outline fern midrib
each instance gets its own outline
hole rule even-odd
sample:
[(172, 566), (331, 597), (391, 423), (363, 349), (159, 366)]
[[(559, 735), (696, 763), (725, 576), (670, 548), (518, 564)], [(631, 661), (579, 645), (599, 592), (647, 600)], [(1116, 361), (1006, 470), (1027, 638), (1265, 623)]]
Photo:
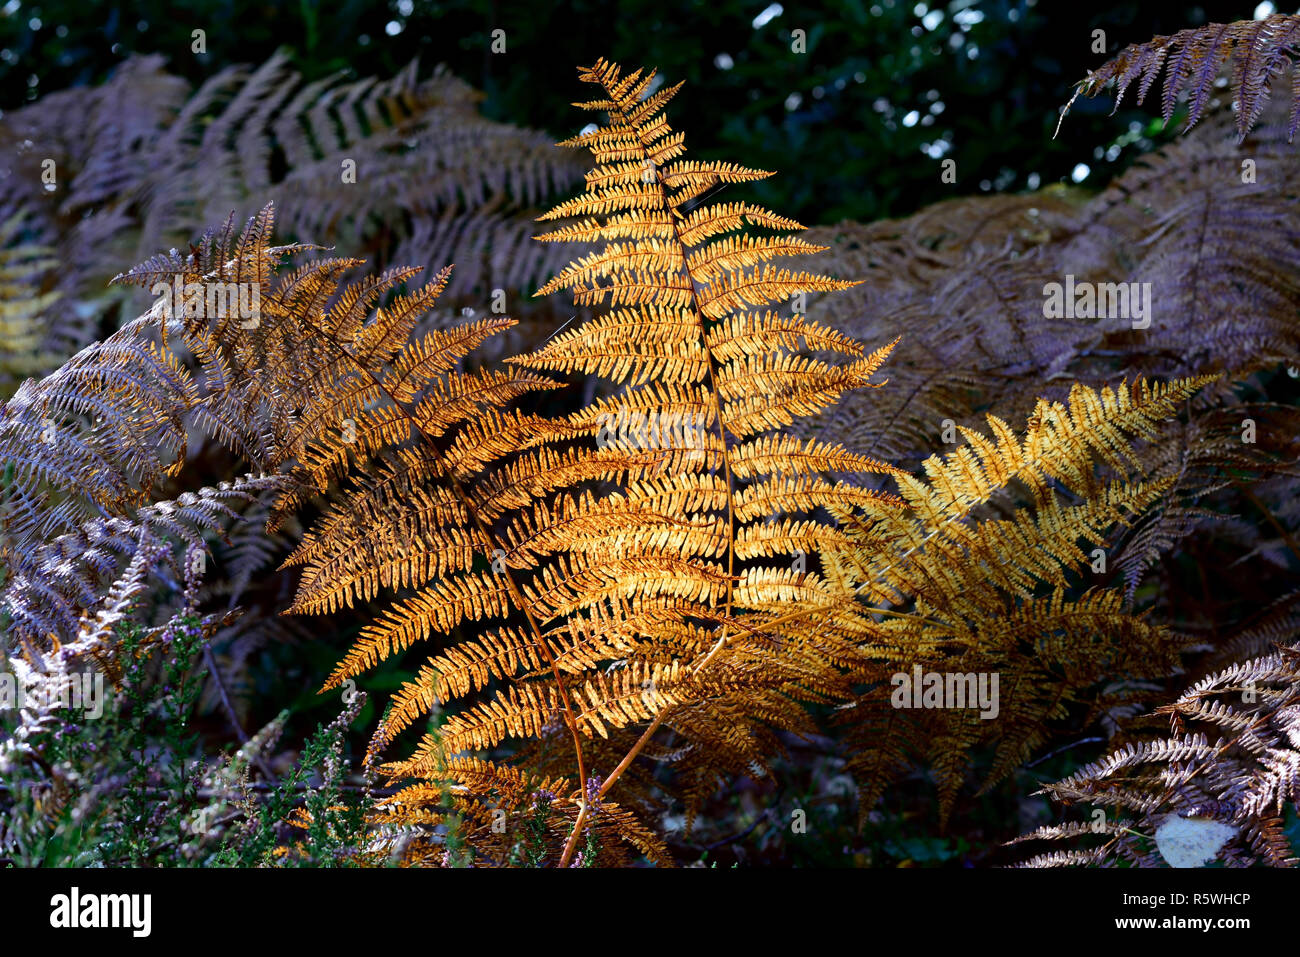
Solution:
[[(649, 149), (639, 125), (633, 125), (623, 104), (623, 97), (616, 94), (606, 79), (602, 78), (601, 83), (624, 124), (635, 132), (642, 152), (642, 163), (654, 166), (655, 184), (671, 224), (681, 262), (682, 271), (690, 286), (691, 303), (696, 318), (700, 344), (707, 358), (708, 383), (721, 449), (720, 453), (727, 485), (727, 593), (722, 633), (714, 646), (691, 674), (695, 675), (710, 663), (717, 651), (726, 644), (733, 605), (734, 591), (735, 530), (734, 479), (730, 468), (725, 431), (714, 367), (717, 360), (709, 346), (696, 282), (690, 270), (687, 254), (689, 248), (682, 238), (677, 211), (671, 206), (660, 167), (649, 160)], [(631, 764), (675, 706), (669, 706), (661, 709), (634, 745), (602, 784), (596, 796), (603, 796)], [(588, 815), (588, 804), (584, 799), (572, 832), (561, 856), (560, 867), (568, 866)]]
[(711, 661), (714, 655), (726, 642), (733, 606), (735, 573), (735, 502), (734, 479), (729, 463), (728, 448), (715, 369), (718, 360), (709, 346), (699, 294), (699, 288), (690, 267), (688, 253), (691, 249), (682, 238), (680, 214), (670, 203), (661, 167), (650, 160), (650, 150), (639, 125), (633, 125), (623, 103), (623, 98), (617, 95), (607, 82), (602, 79), (602, 85), (616, 106), (622, 123), (635, 132), (642, 151), (642, 162), (654, 168), (655, 184), (670, 222), (681, 261), (681, 270), (690, 285), (691, 304), (696, 319), (700, 345), (707, 359), (708, 384), (715, 417), (716, 430), (721, 446), (721, 458), (727, 486), (727, 531), (727, 593), (722, 632), (716, 644), (693, 671), (695, 675)]

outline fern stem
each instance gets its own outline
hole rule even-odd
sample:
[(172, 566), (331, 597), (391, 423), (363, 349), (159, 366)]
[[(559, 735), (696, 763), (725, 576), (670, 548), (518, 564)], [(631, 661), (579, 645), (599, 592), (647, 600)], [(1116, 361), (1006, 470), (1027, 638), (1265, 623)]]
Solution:
[[(721, 448), (720, 454), (727, 488), (726, 508), (727, 562), (727, 588), (722, 633), (702, 664), (693, 671), (698, 673), (726, 643), (733, 608), (735, 573), (735, 528), (734, 481), (727, 454), (727, 442), (715, 372), (716, 359), (709, 347), (697, 284), (690, 270), (686, 244), (682, 239), (678, 216), (669, 215), (681, 258), (682, 272), (690, 284), (691, 299), (699, 325), (700, 344), (707, 357), (708, 384), (715, 417), (715, 424)], [(664, 207), (670, 214), (674, 213), (658, 165), (649, 162), (649, 149), (640, 130), (631, 122), (619, 96), (610, 84), (602, 80), (601, 84), (625, 125), (634, 130), (643, 150), (643, 162), (653, 167), (656, 185)], [(666, 717), (669, 707), (660, 711), (635, 744), (605, 781), (600, 791), (602, 796), (630, 765)], [(575, 849), (587, 816), (587, 803), (585, 799), (560, 862), (561, 867), (567, 867)]]
[(672, 709), (672, 705), (661, 710), (643, 732), (638, 740), (619, 764), (604, 781), (596, 796), (602, 797), (609, 791), (613, 784), (626, 770), (662, 724)]
[(588, 812), (588, 805), (584, 797), (579, 812), (562, 854), (558, 867), (568, 869), (579, 838), (583, 830)]

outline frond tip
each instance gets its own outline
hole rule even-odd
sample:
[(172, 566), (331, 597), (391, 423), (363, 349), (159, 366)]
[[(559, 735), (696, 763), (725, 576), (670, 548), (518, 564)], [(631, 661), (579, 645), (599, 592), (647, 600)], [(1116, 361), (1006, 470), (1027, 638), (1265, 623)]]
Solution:
[[(1189, 113), (1186, 128), (1190, 129), (1204, 114), (1223, 65), (1231, 65), (1231, 91), (1237, 99), (1237, 131), (1243, 139), (1261, 115), (1273, 79), (1282, 72), (1294, 73), (1300, 30), (1300, 15), (1274, 14), (1263, 19), (1240, 21), (1229, 24), (1213, 23), (1130, 46), (1082, 80), (1061, 114), (1061, 121), (1079, 96), (1093, 97), (1114, 80), (1117, 87), (1115, 110), (1132, 82), (1139, 81), (1138, 103), (1142, 104), (1161, 72), (1165, 71), (1161, 113), (1167, 123), (1172, 117), (1180, 94), (1187, 93)], [(1292, 81), (1293, 98), (1287, 137), (1292, 140), (1300, 124), (1300, 85)]]

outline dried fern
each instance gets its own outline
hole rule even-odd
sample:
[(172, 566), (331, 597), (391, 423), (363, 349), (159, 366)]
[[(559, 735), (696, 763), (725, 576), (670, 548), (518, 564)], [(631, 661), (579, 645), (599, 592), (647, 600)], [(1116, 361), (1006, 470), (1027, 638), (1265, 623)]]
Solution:
[[(1096, 96), (1113, 80), (1117, 86), (1116, 110), (1132, 82), (1138, 81), (1138, 103), (1142, 104), (1163, 70), (1165, 74), (1161, 107), (1165, 122), (1171, 121), (1181, 94), (1188, 98), (1187, 129), (1199, 120), (1211, 102), (1221, 70), (1227, 65), (1231, 68), (1230, 88), (1237, 101), (1237, 131), (1242, 140), (1258, 120), (1276, 76), (1284, 71), (1293, 74), (1300, 36), (1300, 15), (1274, 14), (1261, 19), (1238, 21), (1229, 24), (1213, 23), (1129, 46), (1085, 78), (1062, 111), (1062, 119), (1079, 96)], [(1300, 87), (1294, 85), (1288, 132), (1289, 141), (1300, 126)]]
[[(1294, 291), (1287, 279), (1208, 258), (1190, 223), (1229, 220), (1237, 202), (1259, 223), (1273, 200), (1258, 189), (1216, 199), (1196, 191), (1155, 217), (1108, 194), (1088, 202), (1073, 194), (952, 204), (902, 223), (836, 228), (831, 245), (866, 262), (864, 295), (886, 316), (861, 345), (820, 295), (856, 285), (786, 264), (823, 249), (796, 222), (746, 202), (707, 202), (716, 186), (769, 175), (732, 164), (688, 161), (662, 110), (676, 90), (602, 60), (580, 72), (607, 122), (566, 142), (595, 154), (584, 191), (541, 217), (556, 226), (539, 239), (583, 249), (538, 294), (565, 290), (596, 314), (498, 369), (473, 365), (470, 354), (514, 325), (504, 315), (430, 328), (457, 275), (445, 268), (424, 288), (404, 289), (420, 270), (406, 266), (348, 283), (356, 257), (295, 261), (312, 247), (271, 245), (275, 215), (267, 205), (236, 238), (232, 220), (185, 253), (159, 255), (117, 278), (121, 285), (253, 286), (262, 305), (256, 319), (155, 305), (116, 334), (18, 391), (0, 422), (9, 605), (26, 659), (39, 661), (51, 636), (107, 630), (168, 572), (166, 535), (190, 547), (237, 516), (276, 534), (321, 506), (284, 566), (302, 570), (289, 611), (304, 615), (354, 610), (368, 621), (326, 685), (341, 686), (419, 643), (431, 645), (427, 664), (396, 694), (372, 739), (372, 754), (403, 747), (425, 718), (429, 731), (382, 769), (398, 790), (371, 821), (376, 842), (411, 863), (448, 863), (450, 827), (483, 862), (672, 860), (652, 820), (675, 797), (693, 818), (723, 782), (770, 775), (784, 735), (810, 735), (825, 704), (844, 727), (864, 814), (906, 767), (929, 764), (947, 816), (978, 747), (993, 749), (990, 787), (1029, 757), (1073, 704), (1114, 720), (1146, 679), (1176, 672), (1189, 637), (1127, 607), (1140, 576), (1199, 515), (1197, 497), (1225, 490), (1224, 469), (1282, 470), (1287, 441), (1244, 454), (1227, 442), (1229, 417), (1246, 407), (1285, 426), (1285, 412), (1237, 402), (1206, 373), (1247, 370), (1251, 359), (1137, 350), (1131, 368), (1106, 361), (1112, 331), (1043, 322), (1041, 283), (1075, 260), (1082, 276), (1126, 268), (1121, 245), (1142, 234), (1147, 268), (1178, 276), (1229, 273), (1217, 295), (1239, 310), (1264, 303), (1253, 348), (1271, 360), (1292, 340)], [(216, 202), (239, 205), (267, 186), (268, 147), (293, 151), (308, 209), (328, 206), (328, 222), (294, 213), (293, 226), (368, 241), (373, 204), (310, 198), (350, 143), (410, 133), (420, 94), (438, 99), (438, 83), (301, 87), (276, 60), (258, 72), (222, 74), (165, 123), (183, 132), (141, 220), (160, 239), (206, 209), (194, 187), (206, 164), (239, 159)], [(423, 213), (449, 235), (464, 226), (461, 208), (508, 226), (510, 241), (481, 255), (504, 256), (526, 235), (511, 204), (534, 202), (559, 184), (524, 172), (493, 181), (463, 170)], [(939, 314), (947, 348), (967, 365), (905, 345), (895, 352), (906, 394), (879, 419), (863, 418), (867, 455), (824, 433), (842, 396), (872, 381), (902, 334), (924, 338), (915, 319)], [(960, 708), (913, 711), (891, 706), (888, 684), (911, 669), (1001, 677), (998, 719)], [(177, 480), (194, 434), (208, 434), (267, 478), (156, 505)], [(203, 596), (234, 609), (284, 537), (263, 540), (246, 524), (218, 554), (228, 578)], [(599, 383), (569, 415), (543, 415), (520, 403), (574, 375)], [(1155, 507), (1128, 535), (1120, 581), (1088, 579), (1096, 547), (1114, 556), (1116, 532)], [(933, 414), (948, 408), (964, 444), (934, 456)], [(84, 197), (115, 195), (111, 162), (80, 185)], [(273, 123), (322, 102), (308, 136)], [(1156, 443), (1163, 421), (1187, 411), (1181, 443)], [(1285, 262), (1294, 252), (1291, 235), (1276, 230), (1264, 255)], [(259, 635), (226, 630), (232, 664)], [(1079, 379), (1037, 401), (1023, 383)], [(338, 143), (322, 141), (324, 115), (341, 122)], [(550, 159), (524, 155), (521, 169), (555, 169)], [(1154, 160), (1194, 169), (1193, 151)], [(1188, 323), (1218, 321), (1194, 299)], [(210, 627), (238, 628), (223, 610)]]
[(415, 61), (392, 78), (343, 81), (339, 75), (305, 83), (281, 52), (257, 68), (229, 66), (192, 91), (183, 79), (165, 73), (161, 56), (131, 57), (102, 87), (58, 92), (0, 118), (0, 153), (11, 172), (0, 180), (0, 219), (28, 210), (31, 237), (77, 268), (57, 272), (54, 285), (65, 305), (43, 313), (51, 342), (62, 345), (58, 360), (96, 338), (119, 309), (134, 316), (144, 305), (121, 288), (105, 291), (103, 283), (125, 263), (170, 246), (183, 247), (193, 235), (232, 212), (242, 221), (274, 199), (287, 232), (386, 263), (409, 262), (430, 267), (460, 264), (436, 322), (443, 324), (465, 309), (499, 312), (496, 289), (516, 300), (562, 263), (526, 241), (536, 204), (577, 181), (581, 168), (552, 150), (543, 134), (485, 120), (476, 110), (480, 95), (442, 69), (421, 80)]
[[(1163, 676), (1178, 667), (1177, 652), (1184, 641), (1167, 629), (1125, 612), (1120, 593), (1100, 588), (1080, 590), (1078, 576), (1094, 563), (1087, 546), (1105, 546), (1109, 529), (1154, 504), (1169, 487), (1170, 481), (1101, 481), (1093, 471), (1094, 458), (1125, 471), (1131, 435), (1150, 435), (1204, 379), (1190, 379), (1153, 387), (1144, 382), (1096, 392), (1076, 384), (1067, 405), (1040, 400), (1022, 439), (994, 415), (987, 418), (991, 437), (963, 429), (968, 445), (924, 462), (925, 478), (899, 479), (908, 513), (888, 515), (869, 525), (849, 524), (860, 552), (838, 556), (843, 594), (869, 597), (888, 617), (869, 629), (871, 644), (861, 649), (870, 663), (853, 674), (864, 690), (838, 718), (850, 727), (851, 768), (861, 787), (860, 813), (865, 816), (908, 757), (933, 761), (944, 818), (962, 785), (971, 750), (979, 744), (997, 743), (988, 788), (1019, 766), (1046, 740), (1049, 721), (1063, 717), (1070, 702), (1086, 700), (1104, 680)], [(944, 707), (899, 713), (887, 690), (893, 677), (919, 667), (924, 673), (998, 675), (1001, 701), (992, 721), (975, 709)], [(1021, 482), (1028, 489), (1034, 507), (1012, 510), (1007, 517), (980, 517), (982, 509)]]
[(1085, 851), (1041, 853), (1021, 865), (1031, 867), (1083, 864), (1112, 865), (1121, 859), (1145, 866), (1161, 866), (1157, 829), (1176, 817), (1215, 820), (1234, 832), (1217, 856), (1230, 866), (1295, 866), (1300, 860), (1283, 831), (1284, 813), (1295, 813), (1300, 790), (1300, 648), (1292, 644), (1225, 669), (1194, 683), (1172, 704), (1158, 709), (1170, 719), (1171, 737), (1130, 743), (1043, 790), (1064, 804), (1089, 803), (1103, 810), (1107, 821), (1104, 829), (1078, 823), (1041, 828), (1017, 839), (1012, 844), (1043, 840), (1072, 840), (1096, 833), (1107, 837)]
[[(836, 297), (810, 298), (809, 309), (818, 319), (859, 336), (904, 338), (891, 358), (891, 388), (867, 401), (854, 395), (819, 418), (809, 435), (849, 440), (910, 469), (958, 436), (958, 427), (977, 427), (988, 408), (1011, 420), (1030, 415), (1035, 395), (1064, 399), (1073, 380), (1098, 389), (1127, 377), (1168, 378), (1222, 372), (1226, 380), (1196, 397), (1179, 438), (1139, 450), (1147, 473), (1175, 479), (1170, 500), (1144, 519), (1110, 564), (1121, 569), (1130, 595), (1173, 545), (1195, 535), (1213, 553), (1215, 537), (1231, 532), (1231, 516), (1258, 512), (1243, 489), (1268, 489), (1267, 478), (1291, 473), (1295, 410), (1245, 398), (1300, 349), (1300, 291), (1292, 278), (1300, 266), (1300, 237), (1289, 225), (1290, 193), (1275, 185), (1291, 176), (1300, 159), (1288, 145), (1275, 110), (1239, 145), (1230, 112), (1218, 109), (1185, 138), (1143, 158), (1092, 200), (1060, 192), (946, 202), (902, 221), (865, 226), (846, 224), (813, 230), (837, 270), (866, 274), (867, 282)], [(1092, 283), (1150, 283), (1155, 310), (1149, 327), (1139, 332), (1112, 321), (1046, 319), (1043, 315), (1044, 287), (1069, 275)], [(1261, 502), (1276, 515), (1290, 495), (1278, 487)], [(1258, 185), (1242, 183), (1243, 158), (1257, 164)], [(1258, 425), (1256, 443), (1242, 442), (1242, 423), (1248, 419)], [(1187, 605), (1174, 588), (1156, 589), (1174, 605)], [(1237, 476), (1237, 485), (1225, 488), (1225, 475)]]
[[(695, 205), (716, 182), (743, 182), (765, 174), (735, 166), (682, 161), (683, 146), (660, 112), (677, 87), (645, 96), (651, 77), (600, 61), (580, 74), (600, 91), (585, 107), (608, 114), (608, 123), (569, 142), (597, 154), (586, 191), (547, 216), (578, 219), (539, 239), (606, 243), (561, 272), (540, 293), (568, 287), (579, 304), (608, 305), (609, 311), (511, 362), (520, 373), (454, 373), (445, 339), (402, 346), (385, 310), (372, 321), (396, 351), (348, 357), (371, 368), (358, 393), (373, 405), (357, 419), (352, 441), (322, 430), (320, 449), (303, 458), (302, 486), (327, 487), (348, 469), (341, 494), (288, 561), (305, 569), (293, 611), (319, 612), (370, 600), (385, 588), (407, 593), (368, 627), (327, 684), (337, 685), (412, 645), (489, 618), (498, 622), (443, 647), (394, 701), (373, 743), (382, 748), (431, 708), (443, 717), (410, 757), (384, 766), (390, 777), (422, 779), (393, 797), (389, 824), (426, 825), (443, 818), (448, 794), (473, 846), (495, 861), (505, 852), (491, 812), (519, 813), (519, 802), (498, 804), (500, 765), (463, 764), (455, 755), (532, 737), (517, 759), (537, 781), (564, 782), (546, 805), (570, 835), (559, 857), (567, 863), (592, 816), (658, 860), (664, 852), (622, 814), (654, 799), (633, 761), (661, 733), (675, 736), (674, 780), (690, 814), (729, 776), (767, 773), (778, 730), (811, 731), (811, 702), (857, 700), (853, 686), (879, 682), (884, 660), (909, 666), (967, 646), (988, 652), (1038, 636), (1066, 662), (1098, 625), (1114, 637), (1066, 687), (1082, 688), (1110, 670), (1168, 668), (1171, 640), (1158, 629), (1123, 616), (1113, 595), (1064, 596), (1065, 571), (1085, 560), (1075, 541), (1094, 539), (1128, 512), (1148, 506), (1165, 486), (1095, 480), (1093, 459), (1123, 465), (1132, 434), (1146, 435), (1205, 379), (1073, 394), (1071, 407), (1042, 404), (1023, 443), (995, 419), (996, 441), (927, 465), (925, 482), (830, 443), (798, 439), (784, 430), (870, 380), (891, 346), (871, 352), (830, 328), (771, 307), (802, 292), (842, 288), (849, 284), (769, 262), (818, 248), (793, 236), (724, 236), (748, 222), (788, 232), (799, 224), (747, 203)], [(618, 390), (559, 420), (510, 411), (504, 405), (523, 392), (550, 387), (546, 373), (583, 373), (611, 380)], [(999, 774), (1018, 763), (1040, 738), (1026, 731), (1057, 712), (1037, 693), (1019, 700)], [(1009, 522), (968, 524), (972, 510), (1013, 480), (1034, 490), (1039, 507)], [(929, 734), (951, 801), (965, 729)], [(333, 394), (302, 396), (313, 422), (354, 415)], [(825, 474), (895, 474), (905, 498)], [(1022, 616), (1001, 638), (983, 635), (1011, 611)], [(476, 324), (461, 328), (466, 346), (491, 331)], [(439, 845), (431, 834), (413, 852), (429, 860)], [(1079, 494), (1076, 504), (1060, 502), (1049, 481)], [(1030, 601), (1043, 583), (1057, 588), (1043, 603)], [(321, 334), (299, 329), (310, 355)], [(916, 602), (915, 614), (887, 611), (904, 600)], [(834, 364), (804, 353), (839, 354)]]

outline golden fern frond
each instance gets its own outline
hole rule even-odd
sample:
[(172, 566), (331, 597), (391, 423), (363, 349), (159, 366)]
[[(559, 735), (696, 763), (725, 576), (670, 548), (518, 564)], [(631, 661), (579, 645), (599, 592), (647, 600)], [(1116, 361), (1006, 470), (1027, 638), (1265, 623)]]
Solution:
[[(1103, 589), (1071, 594), (1078, 577), (1093, 561), (1085, 546), (1106, 546), (1109, 529), (1151, 505), (1172, 482), (1100, 481), (1094, 471), (1098, 458), (1126, 475), (1132, 465), (1131, 436), (1150, 437), (1157, 423), (1211, 378), (1152, 385), (1144, 380), (1096, 391), (1076, 383), (1067, 404), (1040, 400), (1022, 437), (996, 416), (987, 416), (991, 436), (963, 429), (967, 445), (924, 462), (925, 477), (901, 476), (898, 487), (909, 509), (846, 525), (847, 538), (859, 546), (841, 554), (835, 603), (865, 595), (885, 609), (886, 619), (873, 625), (854, 677), (868, 691), (836, 716), (840, 723), (895, 727), (904, 737), (879, 755), (858, 755), (850, 763), (865, 801), (877, 797), (907, 756), (931, 761), (939, 788), (941, 818), (952, 808), (974, 745), (996, 741), (996, 751), (986, 788), (1008, 775), (1046, 739), (1048, 721), (1064, 717), (1067, 702), (1078, 701), (1111, 676), (1160, 677), (1176, 666), (1182, 638), (1125, 612), (1120, 592)], [(999, 682), (985, 710), (947, 705), (901, 720), (879, 714), (884, 706), (912, 707), (886, 698), (881, 689), (919, 669), (919, 674), (982, 676)], [(1009, 518), (984, 518), (981, 513), (1016, 484), (1030, 490), (1035, 506), (1014, 511)]]
[(1206, 376), (1153, 384), (1145, 380), (1095, 390), (1078, 383), (1073, 387), (1067, 404), (1039, 399), (1022, 439), (998, 416), (987, 416), (991, 438), (966, 428), (960, 431), (969, 444), (943, 456), (933, 456), (923, 463), (926, 480), (907, 477), (900, 480), (901, 494), (923, 524), (923, 538), (956, 526), (975, 508), (990, 501), (994, 494), (1016, 481), (1028, 486), (1040, 508), (1055, 496), (1050, 483), (1058, 483), (1070, 492), (1088, 499), (1100, 490), (1092, 469), (1097, 458), (1123, 473), (1137, 463), (1130, 448), (1131, 436), (1150, 438), (1156, 434), (1157, 424), (1173, 415), (1179, 403), (1216, 377)]
[[(836, 445), (784, 432), (872, 380), (895, 343), (871, 350), (803, 314), (803, 296), (853, 284), (776, 263), (820, 248), (793, 237), (723, 236), (749, 224), (791, 230), (799, 224), (747, 204), (708, 205), (711, 187), (767, 175), (726, 163), (690, 163), (662, 111), (676, 87), (652, 93), (653, 76), (600, 61), (579, 75), (600, 92), (586, 107), (607, 114), (607, 123), (568, 142), (597, 156), (585, 190), (541, 218), (575, 218), (540, 239), (602, 242), (542, 287), (608, 310), (510, 363), (511, 372), (459, 371), (457, 360), (509, 321), (496, 318), (412, 341), (413, 313), (429, 306), (440, 288), (379, 304), (409, 272), (399, 271), (333, 300), (341, 262), (310, 265), (288, 275), (302, 301), (277, 309), (249, 338), (276, 379), (256, 378), (274, 439), (302, 489), (328, 492), (332, 503), (286, 564), (304, 568), (293, 612), (321, 612), (396, 593), (328, 678), (332, 687), (439, 634), (448, 636), (400, 692), (371, 742), (377, 751), (429, 711), (439, 718), (410, 755), (383, 766), (390, 779), (416, 781), (413, 802), (394, 809), (389, 825), (421, 829), (453, 812), (432, 806), (452, 756), (524, 742), (517, 754), (531, 773), (566, 783), (544, 828), (564, 864), (605, 825), (637, 845), (638, 819), (663, 791), (634, 762), (670, 731), (678, 742), (673, 785), (692, 819), (718, 782), (739, 774), (767, 774), (783, 733), (812, 732), (811, 704), (851, 701), (845, 716), (880, 728), (878, 688), (900, 669), (919, 665), (1005, 671), (1009, 688), (994, 775), (1006, 775), (1044, 739), (1043, 727), (1112, 667), (1143, 674), (1169, 667), (1179, 639), (1123, 612), (1114, 592), (1071, 593), (1073, 578), (1111, 527), (1152, 502), (1169, 481), (1101, 481), (1095, 463), (1128, 474), (1133, 437), (1145, 438), (1208, 378), (1073, 390), (1068, 403), (1040, 401), (1023, 437), (990, 416), (991, 439), (966, 429), (967, 446), (925, 462), (923, 479)], [(918, 749), (936, 765), (945, 814), (961, 782), (969, 749), (991, 727), (967, 712), (919, 718), (874, 766), (889, 772)], [(557, 374), (604, 377), (615, 389), (564, 418), (546, 419), (510, 406)], [(450, 794), (475, 846), (497, 857), (507, 852), (478, 781)], [(1028, 489), (1035, 507), (1002, 520), (984, 516), (1012, 499), (1012, 488)], [(206, 351), (237, 371), (250, 361), (221, 333)], [(290, 386), (292, 360), (280, 341), (288, 331), (312, 370)], [(874, 473), (899, 480), (901, 499), (864, 479)], [(616, 794), (627, 813), (599, 815), (602, 802)], [(431, 837), (416, 854), (424, 860), (439, 843)]]
[[(1188, 94), (1188, 129), (1204, 114), (1224, 64), (1231, 65), (1231, 91), (1237, 99), (1237, 130), (1241, 139), (1253, 127), (1263, 109), (1272, 83), (1279, 74), (1293, 71), (1300, 34), (1300, 15), (1272, 14), (1261, 19), (1238, 21), (1229, 24), (1213, 23), (1132, 45), (1084, 78), (1062, 112), (1062, 118), (1079, 96), (1094, 96), (1113, 80), (1117, 86), (1116, 109), (1132, 82), (1139, 81), (1138, 104), (1142, 103), (1161, 72), (1165, 72), (1161, 111), (1166, 122), (1172, 119), (1180, 94)], [(1288, 138), (1292, 140), (1300, 123), (1300, 87), (1294, 87)]]
[[(381, 747), (425, 711), (454, 701), (457, 709), (405, 759), (384, 767), (389, 776), (432, 780), (449, 754), (495, 748), (508, 738), (544, 738), (562, 720), (574, 738), (576, 760), (559, 777), (587, 777), (584, 753), (609, 754), (602, 741), (637, 725), (650, 725), (637, 750), (662, 726), (701, 742), (691, 756), (700, 776), (763, 765), (774, 743), (768, 724), (803, 731), (812, 726), (799, 702), (845, 695), (842, 664), (856, 656), (848, 636), (864, 616), (849, 614), (823, 635), (792, 626), (767, 635), (750, 624), (789, 609), (789, 602), (828, 601), (816, 570), (793, 571), (789, 560), (849, 546), (827, 515), (897, 508), (897, 499), (874, 490), (841, 488), (818, 477), (827, 470), (892, 473), (891, 467), (835, 446), (769, 433), (869, 382), (892, 347), (871, 352), (829, 327), (771, 308), (796, 294), (851, 285), (803, 271), (771, 268), (771, 260), (818, 248), (793, 238), (716, 237), (749, 221), (794, 230), (799, 224), (747, 205), (705, 206), (696, 201), (716, 182), (742, 182), (763, 175), (734, 165), (678, 161), (683, 147), (660, 113), (671, 92), (640, 100), (650, 80), (601, 61), (581, 76), (602, 89), (610, 123), (576, 140), (599, 156), (585, 192), (542, 218), (577, 217), (581, 227), (561, 227), (543, 240), (624, 238), (579, 259), (540, 291), (569, 288), (578, 301), (614, 308), (511, 363), (513, 371), (464, 373), (449, 368), (468, 344), (507, 322), (494, 318), (379, 357), (351, 353), (357, 391), (339, 408), (341, 364), (323, 372), (315, 386), (329, 398), (299, 394), (297, 422), (334, 422), (311, 431), (311, 441), (278, 440), (294, 448), (302, 487), (324, 489), (342, 477), (343, 491), (287, 562), (305, 568), (293, 611), (317, 612), (375, 598), (382, 589), (406, 593), (369, 625), (328, 681), (335, 685), (420, 641), (483, 621), (478, 637), (448, 645), (401, 692), (373, 741)], [(544, 374), (599, 374), (626, 388), (563, 419), (547, 420), (506, 408), (522, 393), (551, 385)], [(321, 332), (300, 329), (309, 354), (332, 332), (328, 313)], [(641, 827), (620, 812), (605, 816), (627, 837)], [(336, 423), (343, 414), (354, 418), (353, 440), (345, 446)], [(586, 831), (595, 800), (582, 803), (573, 835)], [(804, 350), (842, 355), (842, 366), (803, 354)], [(791, 517), (763, 525), (777, 509)]]
[[(750, 224), (790, 231), (800, 224), (747, 203), (712, 205), (699, 201), (717, 184), (750, 181), (770, 174), (726, 163), (706, 164), (681, 159), (685, 146), (661, 112), (677, 87), (649, 94), (655, 74), (631, 73), (602, 60), (579, 74), (603, 95), (580, 106), (607, 114), (607, 123), (562, 144), (591, 149), (597, 159), (584, 192), (541, 218), (578, 217), (579, 223), (537, 237), (543, 241), (606, 240), (606, 245), (556, 276), (538, 295), (568, 287), (578, 303), (610, 303), (611, 312), (555, 339), (532, 355), (510, 360), (540, 371), (597, 374), (624, 388), (569, 418), (574, 437), (595, 436), (597, 448), (575, 453), (567, 463), (575, 480), (593, 478), (632, 486), (654, 480), (662, 508), (584, 506), (604, 527), (590, 545), (568, 517), (560, 539), (573, 551), (566, 562), (596, 570), (601, 557), (592, 547), (623, 558), (595, 575), (568, 568), (562, 602), (546, 601), (554, 611), (569, 613), (611, 601), (607, 582), (642, 583), (626, 610), (639, 614), (648, 595), (663, 594), (668, 581), (646, 578), (634, 551), (649, 550), (653, 568), (672, 570), (673, 598), (686, 600), (685, 619), (705, 621), (768, 615), (776, 603), (814, 592), (815, 571), (789, 573), (788, 561), (827, 550), (836, 533), (821, 508), (886, 508), (895, 500), (867, 490), (848, 491), (810, 477), (825, 469), (891, 472), (890, 466), (834, 448), (771, 433), (827, 406), (849, 389), (868, 384), (892, 346), (867, 355), (859, 344), (826, 326), (770, 308), (800, 294), (847, 288), (851, 283), (770, 264), (779, 258), (816, 252), (821, 248), (793, 237), (721, 236)], [(720, 679), (744, 659), (750, 641), (715, 625), (692, 668)], [(805, 643), (804, 692), (829, 681), (833, 669), (812, 643)], [(603, 723), (626, 724), (635, 712), (593, 704)], [(556, 461), (547, 449), (523, 457), (530, 475)], [(634, 720), (662, 719), (669, 728), (699, 708), (663, 717), (667, 703)], [(835, 352), (853, 361), (838, 366), (800, 352)], [(777, 510), (808, 517), (765, 526), (761, 521)], [(538, 511), (531, 526), (555, 525), (552, 514)], [(783, 703), (774, 705), (784, 724), (798, 719)], [(783, 558), (786, 564), (766, 568), (749, 563)], [(744, 710), (758, 698), (729, 705)], [(783, 475), (808, 476), (792, 484)]]

